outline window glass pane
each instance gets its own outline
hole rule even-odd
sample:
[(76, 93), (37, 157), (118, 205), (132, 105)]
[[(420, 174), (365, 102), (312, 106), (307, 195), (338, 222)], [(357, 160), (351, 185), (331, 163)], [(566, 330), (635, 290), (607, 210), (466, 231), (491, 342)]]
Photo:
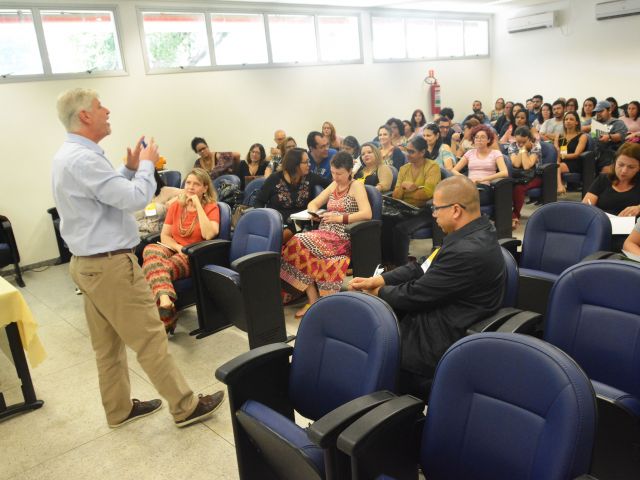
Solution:
[(353, 60), (360, 59), (360, 44), (359, 37), (358, 18), (353, 16), (318, 16), (318, 23), (321, 61), (330, 61)]
[(437, 20), (438, 57), (450, 57), (463, 56), (463, 22), (454, 20)]
[(489, 51), (488, 38), (488, 21), (464, 21), (464, 49), (465, 55), (488, 55)]
[(268, 58), (263, 16), (259, 14), (248, 15), (244, 14), (212, 14), (211, 19), (216, 65), (264, 64), (268, 62)]
[(149, 68), (169, 68), (211, 66), (204, 13), (181, 13), (145, 12), (142, 14), (144, 32), (148, 56)]
[(31, 10), (0, 10), (0, 75), (11, 76), (34, 74), (42, 74), (43, 70)]
[(294, 15), (268, 15), (270, 38), (273, 61), (275, 63), (306, 62), (313, 62), (317, 61), (317, 54), (314, 21), (314, 16)]
[(435, 21), (432, 19), (406, 19), (406, 24), (407, 50), (409, 58), (432, 58), (436, 57), (436, 38)]
[(113, 13), (109, 11), (44, 11), (40, 12), (50, 62), (53, 73), (67, 73), (89, 71), (105, 71), (122, 70), (122, 62), (117, 37)]
[(396, 17), (372, 17), (373, 57), (376, 59), (391, 59), (406, 58), (405, 45), (405, 36), (403, 19)]

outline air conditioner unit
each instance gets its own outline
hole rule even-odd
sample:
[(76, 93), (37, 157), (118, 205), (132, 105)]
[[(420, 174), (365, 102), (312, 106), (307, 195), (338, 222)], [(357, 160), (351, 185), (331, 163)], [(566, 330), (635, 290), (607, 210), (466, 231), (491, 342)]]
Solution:
[(640, 0), (618, 0), (616, 1), (610, 1), (596, 4), (595, 8), (596, 20), (603, 20), (640, 14)]
[(507, 29), (509, 33), (512, 33), (537, 29), (548, 28), (554, 27), (555, 23), (555, 11), (547, 12), (507, 19)]

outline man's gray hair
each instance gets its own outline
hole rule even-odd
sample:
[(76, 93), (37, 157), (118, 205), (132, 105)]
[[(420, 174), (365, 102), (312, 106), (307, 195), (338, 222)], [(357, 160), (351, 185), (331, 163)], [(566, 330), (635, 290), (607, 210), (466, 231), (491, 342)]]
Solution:
[(57, 100), (57, 111), (59, 119), (68, 132), (76, 132), (81, 126), (78, 114), (83, 110), (91, 110), (93, 100), (98, 98), (98, 93), (91, 89), (76, 88), (64, 92), (60, 94)]

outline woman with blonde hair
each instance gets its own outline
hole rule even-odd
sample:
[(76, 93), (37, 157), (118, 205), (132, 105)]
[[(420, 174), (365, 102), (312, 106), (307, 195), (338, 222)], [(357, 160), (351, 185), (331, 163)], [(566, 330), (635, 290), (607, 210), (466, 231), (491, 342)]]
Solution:
[(329, 121), (325, 121), (322, 126), (321, 130), (324, 137), (328, 140), (329, 148), (332, 148), (340, 151), (342, 142), (342, 138), (336, 134), (336, 130), (333, 124)]
[(383, 193), (390, 191), (393, 178), (393, 175), (390, 167), (384, 163), (379, 149), (372, 142), (367, 142), (360, 147), (362, 164), (355, 174), (354, 179), (363, 182), (364, 184), (373, 186)]
[(190, 171), (185, 180), (184, 191), (168, 209), (158, 244), (150, 244), (143, 250), (143, 270), (158, 305), (160, 316), (168, 333), (174, 333), (177, 317), (174, 303), (177, 297), (172, 281), (190, 276), (190, 267), (187, 255), (182, 252), (182, 248), (194, 243), (215, 238), (218, 234), (220, 217), (216, 194), (209, 175), (205, 170), (197, 168)]

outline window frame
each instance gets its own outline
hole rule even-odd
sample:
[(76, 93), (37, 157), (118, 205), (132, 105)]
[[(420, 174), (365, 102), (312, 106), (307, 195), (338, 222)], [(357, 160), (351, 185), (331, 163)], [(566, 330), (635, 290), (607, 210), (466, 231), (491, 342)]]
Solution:
[[(123, 53), (122, 30), (118, 5), (106, 4), (102, 5), (76, 4), (66, 4), (28, 3), (22, 4), (8, 2), (0, 4), (0, 9), (13, 10), (29, 10), (32, 14), (41, 63), (43, 70), (43, 74), (35, 74), (12, 76), (14, 75), (5, 76), (5, 72), (0, 72), (0, 84), (11, 83), (30, 82), (44, 80), (56, 80), (83, 79), (105, 77), (115, 77), (128, 76), (128, 72), (125, 57)], [(87, 72), (53, 73), (41, 15), (41, 11), (52, 11), (111, 12), (113, 19), (117, 44), (117, 51), (123, 70), (102, 70)]]

